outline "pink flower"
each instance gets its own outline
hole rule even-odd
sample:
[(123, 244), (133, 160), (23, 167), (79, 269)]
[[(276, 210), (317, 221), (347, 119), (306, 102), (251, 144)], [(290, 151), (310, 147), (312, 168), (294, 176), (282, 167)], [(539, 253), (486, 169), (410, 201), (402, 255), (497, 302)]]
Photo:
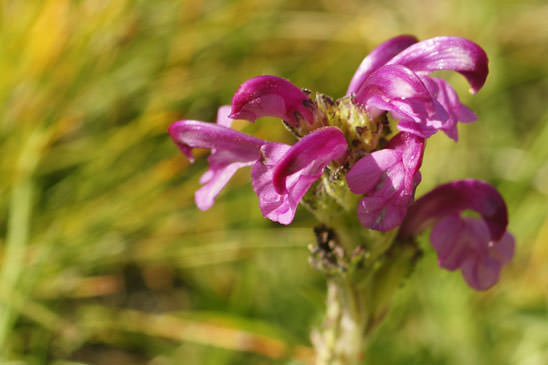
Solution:
[[(266, 142), (262, 140), (234, 130), (222, 125), (190, 120), (184, 120), (173, 123), (169, 129), (171, 137), (183, 153), (193, 162), (192, 148), (206, 148), (212, 151), (208, 158), (209, 168), (201, 177), (200, 183), (204, 186), (195, 193), (195, 204), (202, 210), (208, 209), (214, 204), (214, 199), (238, 169), (247, 166), (253, 166), (260, 158), (260, 149)], [(222, 124), (228, 120), (221, 118)]]
[(413, 202), (415, 188), (421, 180), (419, 171), (424, 151), (425, 140), (412, 134), (402, 132), (395, 136), (384, 149), (368, 154), (357, 162), (348, 173), (346, 177), (349, 188), (354, 194), (367, 194), (359, 203), (357, 211), (358, 218), (364, 227), (370, 228), (381, 231), (388, 231), (398, 226), (406, 214), (408, 206)]
[[(210, 167), (200, 182), (205, 186), (196, 193), (197, 205), (203, 209), (210, 207), (215, 197), (238, 168), (253, 165), (252, 176), (253, 187), (259, 198), (259, 204), (264, 216), (287, 225), (292, 220), (299, 202), (313, 182), (317, 180), (326, 166), (335, 159), (348, 168), (347, 183), (353, 193), (363, 195), (357, 210), (358, 219), (365, 227), (383, 231), (391, 230), (400, 224), (414, 198), (414, 189), (420, 181), (420, 168), (426, 139), (440, 129), (453, 139), (458, 139), (456, 121), (470, 122), (476, 116), (460, 102), (454, 90), (443, 80), (427, 76), (433, 71), (445, 69), (457, 71), (468, 79), (474, 92), (482, 87), (488, 72), (486, 55), (480, 47), (471, 41), (457, 37), (437, 37), (419, 43), (413, 36), (400, 36), (384, 42), (366, 57), (352, 78), (347, 94), (352, 96), (353, 113), (358, 113), (374, 124), (382, 114), (388, 112), (398, 120), (398, 129), (403, 132), (393, 137), (385, 149), (369, 152), (356, 150), (361, 143), (348, 147), (346, 141), (355, 142), (356, 135), (348, 135), (355, 125), (332, 127), (326, 115), (304, 91), (283, 78), (265, 75), (253, 78), (243, 83), (233, 96), (231, 110), (226, 107), (220, 109), (216, 126), (194, 121), (182, 121), (175, 123), (170, 132), (184, 154), (191, 157), (190, 150), (194, 147), (211, 148)], [(292, 147), (277, 143), (260, 140), (230, 129), (232, 119), (243, 119), (253, 122), (264, 115), (281, 118), (300, 136), (305, 136)], [(365, 156), (356, 162), (354, 156)], [(210, 136), (198, 136), (199, 132)]]
[(341, 157), (346, 151), (346, 141), (341, 131), (334, 127), (326, 127), (311, 132), (293, 146), (262, 140), (229, 128), (231, 121), (227, 114), (227, 108), (220, 107), (217, 124), (188, 120), (177, 121), (170, 126), (169, 133), (183, 154), (193, 161), (192, 148), (206, 148), (212, 151), (208, 158), (209, 168), (199, 181), (204, 186), (195, 193), (196, 205), (203, 210), (209, 209), (214, 204), (214, 199), (238, 169), (247, 166), (252, 166), (252, 185), (259, 198), (259, 206), (264, 216), (279, 223), (288, 224), (293, 220), (298, 203), (309, 188), (321, 175), (323, 170), (331, 161)]
[[(400, 227), (398, 235), (401, 240), (409, 239), (417, 235), (430, 226), (433, 226), (430, 238), (432, 244), (438, 255), (438, 262), (441, 267), (451, 271), (460, 269), (465, 280), (469, 286), (477, 290), (487, 290), (498, 282), (502, 268), (510, 262), (514, 253), (514, 240), (511, 234), (506, 231), (508, 221), (506, 204), (495, 188), (483, 181), (469, 179), (457, 181), (439, 186), (419, 199), (409, 208), (408, 213)], [(469, 209), (481, 214), (481, 218), (461, 218), (460, 213)]]
[(470, 122), (476, 119), (475, 115), (461, 103), (453, 89), (443, 80), (429, 77), (430, 72), (441, 70), (453, 70), (462, 74), (470, 83), (472, 92), (477, 92), (483, 85), (488, 74), (487, 57), (484, 51), (476, 44), (461, 37), (438, 37), (419, 42), (413, 36), (401, 36), (389, 40), (380, 45), (365, 58), (353, 77), (347, 92), (348, 95), (354, 94), (357, 101), (363, 104), (373, 118), (384, 111), (388, 111), (399, 121), (397, 129), (427, 138), (441, 129), (453, 140), (458, 140), (456, 128), (457, 121)]
[(252, 169), (252, 182), (253, 188), (259, 198), (259, 205), (264, 216), (274, 221), (284, 224), (289, 224), (293, 219), (298, 204), (311, 185), (320, 177), (324, 169), (330, 162), (343, 156), (347, 148), (346, 141), (341, 131), (334, 127), (327, 127), (313, 131), (294, 145), (290, 146), (278, 143), (269, 143), (262, 146), (261, 150), (262, 158)]

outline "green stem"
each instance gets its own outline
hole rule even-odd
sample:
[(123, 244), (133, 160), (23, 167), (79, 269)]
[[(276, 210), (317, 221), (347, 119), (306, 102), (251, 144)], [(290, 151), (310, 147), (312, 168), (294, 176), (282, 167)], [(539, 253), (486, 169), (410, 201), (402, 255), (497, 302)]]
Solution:
[[(29, 234), (32, 209), (33, 187), (33, 174), (40, 158), (42, 151), (48, 136), (42, 129), (37, 128), (29, 135), (22, 135), (25, 141), (17, 162), (10, 199), (8, 222), (6, 241), (0, 274), (0, 287), (7, 292), (15, 292), (20, 282), (20, 278), (23, 271), (26, 248)], [(2, 303), (0, 307), (0, 360), (4, 360), (9, 356), (8, 343), (9, 335), (16, 318), (16, 314), (10, 303)]]
[[(29, 226), (31, 213), (32, 193), (32, 183), (30, 179), (25, 179), (14, 186), (11, 194), (10, 209), (7, 236), (4, 256), (2, 270), (0, 274), (0, 281), (3, 287), (12, 290), (17, 286), (24, 264), (25, 248), (28, 237)], [(0, 357), (3, 357), (8, 352), (6, 348), (9, 333), (15, 319), (15, 314), (9, 305), (0, 305)]]

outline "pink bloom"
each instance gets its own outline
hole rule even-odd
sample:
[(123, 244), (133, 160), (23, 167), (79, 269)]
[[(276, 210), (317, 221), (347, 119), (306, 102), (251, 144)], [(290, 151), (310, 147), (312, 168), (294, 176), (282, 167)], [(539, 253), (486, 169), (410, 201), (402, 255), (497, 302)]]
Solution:
[(411, 134), (402, 132), (395, 136), (389, 143), (386, 148), (366, 155), (353, 166), (346, 176), (349, 188), (355, 194), (367, 194), (359, 203), (357, 211), (358, 217), (363, 226), (381, 231), (388, 231), (398, 226), (406, 214), (408, 206), (413, 200), (415, 188), (420, 181), (419, 169), (421, 164), (424, 150), (424, 139)]
[[(419, 199), (409, 208), (408, 213), (400, 227), (398, 235), (400, 239), (409, 239), (417, 235), (430, 226), (433, 226), (430, 238), (432, 244), (438, 255), (439, 265), (448, 270), (460, 269), (468, 285), (477, 290), (487, 290), (499, 281), (501, 268), (509, 263), (514, 253), (514, 239), (506, 230), (508, 221), (506, 204), (498, 192), (486, 182), (468, 179), (441, 185)], [(459, 213), (470, 209), (480, 214), (481, 218), (461, 218)]]
[[(457, 121), (472, 122), (476, 116), (460, 102), (456, 93), (446, 81), (428, 75), (435, 70), (455, 70), (468, 79), (474, 93), (482, 87), (488, 72), (486, 55), (480, 47), (471, 41), (457, 37), (439, 37), (419, 42), (413, 36), (401, 36), (389, 40), (380, 45), (365, 58), (351, 80), (347, 94), (352, 96), (352, 111), (374, 123), (387, 111), (398, 120), (398, 128), (401, 132), (393, 138), (384, 149), (368, 153), (356, 163), (352, 156), (363, 156), (359, 142), (348, 147), (346, 141), (356, 142), (356, 134), (347, 135), (358, 127), (351, 125), (339, 129), (330, 125), (340, 123), (331, 121), (307, 93), (283, 78), (268, 75), (255, 77), (243, 83), (233, 96), (232, 105), (220, 107), (216, 124), (185, 120), (174, 123), (170, 128), (170, 134), (183, 153), (192, 160), (192, 148), (210, 148), (209, 168), (200, 181), (203, 187), (196, 192), (196, 203), (202, 210), (212, 206), (215, 197), (239, 168), (252, 165), (252, 185), (259, 198), (259, 205), (264, 216), (286, 225), (293, 220), (297, 205), (311, 185), (320, 177), (325, 167), (333, 160), (350, 169), (346, 177), (349, 188), (353, 193), (363, 195), (357, 210), (358, 219), (366, 227), (386, 232), (401, 224), (414, 198), (414, 191), (421, 178), (419, 170), (424, 152), (425, 139), (441, 130), (454, 140), (458, 138)], [(283, 119), (301, 139), (293, 146), (261, 140), (230, 129), (233, 119), (243, 119), (253, 122), (264, 115)]]
[(208, 158), (209, 168), (201, 177), (200, 183), (204, 186), (195, 193), (195, 204), (202, 210), (208, 209), (214, 204), (214, 199), (238, 169), (242, 167), (254, 165), (260, 159), (260, 147), (267, 142), (221, 125), (190, 120), (184, 120), (173, 123), (169, 129), (170, 135), (181, 151), (193, 163), (192, 148), (206, 148), (212, 151)]
[(262, 156), (260, 162), (255, 165), (252, 172), (252, 185), (259, 198), (259, 205), (264, 216), (282, 224), (288, 224), (293, 220), (297, 205), (310, 187), (321, 175), (324, 169), (330, 162), (343, 156), (347, 148), (346, 141), (341, 131), (334, 127), (326, 127), (310, 133), (303, 138), (293, 146), (276, 143), (269, 143), (262, 146), (261, 151)]
[(293, 220), (298, 203), (310, 187), (321, 175), (324, 168), (333, 160), (341, 157), (346, 151), (346, 141), (341, 131), (334, 127), (328, 127), (317, 130), (307, 135), (293, 146), (265, 141), (234, 130), (230, 128), (231, 120), (228, 116), (226, 107), (220, 107), (217, 124), (188, 120), (175, 122), (170, 126), (169, 133), (183, 154), (193, 161), (192, 148), (206, 148), (212, 151), (208, 158), (209, 168), (199, 180), (203, 187), (195, 193), (196, 205), (203, 210), (209, 209), (214, 204), (214, 199), (238, 169), (247, 166), (252, 166), (252, 185), (259, 198), (259, 205), (264, 216), (279, 223), (288, 224)]
[[(456, 121), (470, 122), (476, 119), (475, 115), (460, 102), (455, 92), (445, 81), (429, 77), (429, 73), (439, 70), (453, 70), (465, 76), (470, 83), (472, 92), (477, 92), (483, 85), (488, 74), (487, 57), (484, 51), (476, 44), (461, 37), (438, 37), (419, 42), (412, 36), (401, 36), (389, 40), (379, 46), (366, 57), (354, 75), (347, 92), (356, 96), (356, 100), (364, 105), (373, 118), (383, 111), (389, 111), (399, 121), (398, 129), (427, 138), (441, 129), (451, 138), (457, 141)], [(401, 68), (394, 68), (397, 64)]]

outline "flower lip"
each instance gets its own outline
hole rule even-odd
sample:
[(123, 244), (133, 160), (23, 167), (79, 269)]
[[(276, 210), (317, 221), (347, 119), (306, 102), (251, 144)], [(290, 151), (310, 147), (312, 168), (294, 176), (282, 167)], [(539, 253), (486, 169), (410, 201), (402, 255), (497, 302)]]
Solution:
[(337, 127), (325, 127), (314, 131), (308, 134), (288, 150), (278, 163), (275, 168), (273, 176), (273, 182), (275, 189), (278, 194), (283, 194), (287, 193), (286, 180), (291, 174), (301, 171), (308, 176), (317, 176), (321, 175), (322, 171), (328, 163), (343, 156), (347, 148), (346, 140), (342, 132)]
[(241, 119), (253, 122), (257, 119), (264, 116), (270, 116), (280, 118), (296, 128), (303, 119), (309, 124), (314, 124), (315, 116), (314, 105), (306, 93), (289, 81), (276, 76), (264, 75), (249, 79), (241, 85), (233, 96), (231, 114), (228, 116), (233, 119)]
[[(509, 263), (514, 253), (514, 239), (511, 234), (506, 231), (508, 220), (506, 205), (502, 197), (495, 188), (483, 181), (468, 179), (456, 181), (439, 186), (416, 201), (409, 209), (407, 215), (401, 225), (398, 234), (398, 239), (403, 241), (411, 239), (430, 226), (434, 226), (429, 236), (431, 243), (438, 256), (439, 267), (452, 271), (459, 268), (467, 284), (475, 290), (487, 290), (498, 282), (502, 268)], [(470, 209), (480, 214), (481, 218), (461, 217), (460, 212)]]
[(210, 149), (211, 153), (208, 158), (209, 169), (202, 176), (199, 183), (203, 185), (195, 194), (195, 203), (202, 210), (208, 209), (214, 204), (214, 199), (238, 169), (247, 166), (253, 165), (260, 157), (260, 147), (267, 142), (237, 131), (222, 125), (191, 120), (183, 120), (173, 123), (169, 128), (169, 132), (173, 140), (184, 154), (193, 162), (192, 148), (203, 148)]
[(367, 194), (361, 200), (357, 209), (357, 214), (361, 224), (365, 227), (384, 232), (394, 229), (401, 223), (414, 196), (414, 191), (420, 180), (419, 168), (421, 166), (425, 143), (424, 139), (409, 133), (401, 132), (391, 139), (386, 148), (366, 155), (355, 164), (346, 175), (346, 179), (349, 189), (355, 194)]

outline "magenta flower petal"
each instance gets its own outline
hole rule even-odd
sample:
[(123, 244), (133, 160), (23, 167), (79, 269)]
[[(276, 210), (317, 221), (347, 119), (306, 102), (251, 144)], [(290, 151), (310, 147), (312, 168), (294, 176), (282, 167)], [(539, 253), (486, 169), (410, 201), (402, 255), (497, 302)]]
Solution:
[(253, 165), (252, 174), (252, 186), (259, 199), (259, 205), (262, 213), (265, 217), (282, 224), (289, 224), (293, 219), (299, 201), (301, 197), (290, 196), (289, 194), (281, 195), (277, 193), (272, 182), (273, 178), (273, 171), (276, 164), (290, 148), (292, 146), (278, 143), (266, 143), (261, 150), (262, 159)]
[(192, 148), (203, 148), (210, 149), (211, 153), (208, 159), (209, 169), (202, 177), (200, 181), (204, 186), (195, 193), (196, 205), (203, 210), (209, 209), (213, 205), (215, 197), (239, 168), (253, 165), (260, 157), (260, 148), (266, 141), (245, 134), (220, 125), (190, 120), (184, 120), (173, 123), (169, 129), (170, 135), (181, 151), (193, 162)]
[(416, 186), (420, 181), (419, 169), (421, 164), (424, 151), (424, 139), (411, 134), (401, 132), (389, 142), (386, 149), (376, 151), (363, 157), (351, 168), (346, 177), (349, 189), (356, 194), (367, 194), (360, 202), (357, 209), (358, 218), (363, 226), (381, 231), (387, 231), (393, 229), (401, 223), (413, 198)]
[(415, 236), (442, 218), (452, 214), (458, 214), (466, 209), (474, 210), (482, 216), (488, 227), (492, 240), (498, 240), (504, 235), (508, 221), (507, 209), (504, 200), (497, 190), (487, 183), (480, 180), (466, 179), (449, 183), (439, 186), (416, 201), (410, 208), (407, 215), (400, 228), (399, 234), (402, 238)]
[(290, 82), (280, 77), (264, 75), (253, 78), (243, 83), (236, 92), (232, 100), (232, 112), (229, 116), (234, 119), (241, 119), (253, 122), (257, 119), (264, 116), (270, 116), (280, 118), (293, 126), (298, 126), (302, 119), (306, 120), (310, 124), (314, 123), (315, 117), (314, 105), (306, 93)]
[(427, 138), (436, 133), (449, 116), (441, 104), (435, 100), (421, 79), (409, 69), (400, 65), (381, 66), (362, 83), (355, 97), (356, 101), (364, 105), (371, 118), (375, 118), (384, 111), (388, 111), (399, 121), (398, 129), (402, 130), (401, 125), (406, 127), (403, 131)]
[(361, 224), (365, 227), (373, 229), (378, 231), (385, 232), (392, 230), (400, 224), (406, 213), (408, 207), (412, 199), (412, 195), (398, 194), (393, 194), (388, 198), (373, 195), (364, 197), (359, 203), (357, 213)]
[(299, 202), (310, 187), (321, 175), (324, 169), (331, 161), (344, 155), (347, 147), (345, 138), (340, 130), (334, 127), (329, 127), (316, 130), (305, 136), (293, 146), (276, 143), (267, 143), (261, 147), (261, 158), (254, 166), (252, 172), (252, 185), (259, 198), (259, 205), (264, 216), (282, 224), (289, 224), (293, 219)]
[(450, 215), (437, 223), (432, 230), (430, 237), (431, 243), (438, 255), (438, 262), (441, 268), (453, 271), (460, 267), (466, 258), (467, 253), (466, 244), (467, 235), (460, 234), (465, 231), (465, 222), (461, 220), (461, 218), (455, 215)]
[(475, 43), (466, 39), (458, 37), (436, 37), (412, 45), (405, 49), (390, 60), (387, 64), (397, 64), (406, 66), (413, 71), (418, 74), (424, 75), (437, 70), (453, 70), (462, 74), (470, 83), (472, 92), (477, 92), (483, 85), (486, 79), (488, 72), (488, 61), (487, 56), (481, 47)]
[(482, 219), (474, 218), (462, 218), (457, 215), (451, 215), (440, 220), (434, 227), (430, 236), (432, 244), (438, 255), (440, 266), (451, 271), (460, 268), (463, 276), (468, 285), (477, 290), (484, 290), (488, 289), (498, 282), (501, 270), (512, 258), (514, 250), (514, 239), (509, 233), (505, 233), (499, 242), (491, 240), (490, 233), (486, 224)]
[(487, 290), (497, 283), (499, 279), (502, 266), (498, 261), (491, 257), (487, 256), (483, 256), (475, 260), (473, 259), (466, 260), (461, 267), (462, 276), (470, 287), (477, 290)]
[(356, 194), (365, 194), (371, 191), (379, 182), (385, 171), (391, 168), (399, 162), (401, 162), (401, 154), (392, 149), (383, 149), (366, 155), (358, 161), (353, 166), (346, 176), (347, 183), (351, 191)]
[(508, 264), (514, 256), (515, 248), (515, 239), (510, 233), (506, 232), (498, 242), (496, 245), (490, 246), (491, 253), (497, 260), (503, 264)]
[(291, 147), (287, 145), (278, 143), (268, 143), (262, 146), (261, 151), (262, 159), (255, 164), (252, 170), (252, 182), (253, 188), (259, 199), (259, 204), (262, 214), (267, 218), (285, 225), (291, 223), (294, 217), (298, 204), (306, 192), (318, 177), (305, 175), (302, 170), (296, 172), (286, 178), (287, 192), (283, 194), (279, 194), (274, 187), (273, 181), (273, 177), (275, 169), (280, 160), (290, 151)]
[(337, 127), (325, 127), (314, 131), (306, 135), (298, 142), (281, 158), (276, 167), (273, 174), (273, 183), (276, 190), (279, 194), (283, 194), (287, 192), (286, 180), (289, 176), (299, 172), (300, 178), (309, 177), (315, 180), (320, 177), (324, 169), (330, 162), (343, 156), (347, 148), (346, 140), (342, 132)]
[[(213, 206), (215, 198), (228, 182), (239, 168), (252, 165), (254, 163), (241, 163), (235, 162), (224, 166), (215, 166), (215, 168), (207, 171), (201, 176), (200, 183), (204, 186), (195, 192), (195, 202), (198, 208), (205, 211)], [(208, 159), (210, 166), (212, 166), (212, 161)]]
[[(485, 290), (491, 287), (499, 280), (500, 272), (503, 266), (509, 263), (514, 253), (514, 239), (506, 230), (508, 220), (506, 206), (500, 194), (490, 185), (484, 182), (475, 180), (462, 180), (442, 185), (438, 187), (419, 199), (410, 207), (400, 228), (399, 239), (408, 239), (420, 233), (430, 225), (434, 225), (430, 237), (431, 242), (438, 255), (440, 266), (451, 271), (460, 268), (463, 276), (468, 285), (477, 290)], [(461, 218), (460, 213), (468, 208), (480, 214), (482, 218)]]
[(446, 81), (438, 78), (428, 77), (424, 77), (423, 80), (428, 89), (432, 95), (443, 107), (447, 111), (449, 118), (441, 125), (440, 129), (444, 131), (449, 137), (456, 141), (458, 140), (457, 122), (462, 122), (467, 123), (475, 121), (477, 117), (471, 110), (461, 103), (455, 91)]
[(233, 119), (228, 116), (231, 114), (231, 108), (233, 108), (229, 105), (225, 105), (218, 108), (217, 117), (216, 123), (219, 125), (230, 128), (232, 125)]
[(346, 95), (350, 95), (352, 93), (357, 93), (365, 79), (373, 72), (377, 69), (382, 66), (397, 54), (418, 41), (414, 36), (407, 35), (403, 35), (388, 40), (378, 46), (368, 55), (364, 59), (356, 71), (349, 85)]

